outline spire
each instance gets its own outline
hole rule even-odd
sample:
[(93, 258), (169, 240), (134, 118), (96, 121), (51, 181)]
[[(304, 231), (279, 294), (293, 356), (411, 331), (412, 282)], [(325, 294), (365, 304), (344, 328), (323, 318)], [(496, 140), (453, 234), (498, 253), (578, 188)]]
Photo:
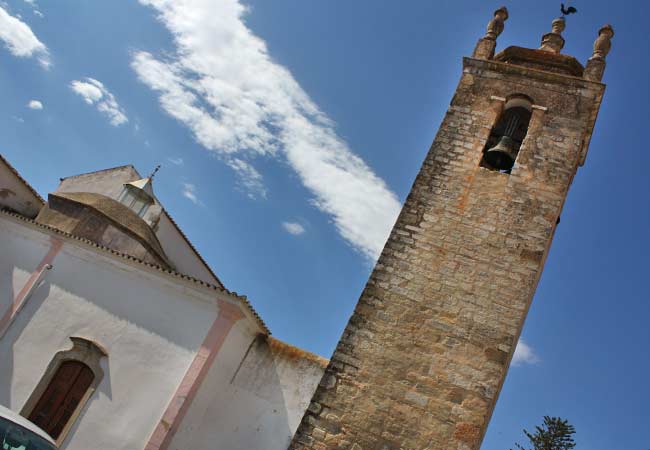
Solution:
[(487, 26), (487, 30), (485, 36), (479, 40), (473, 54), (473, 57), (479, 59), (492, 59), (495, 51), (497, 38), (503, 31), (505, 26), (504, 22), (509, 18), (508, 9), (504, 6), (494, 12), (494, 16)]
[(509, 17), (507, 7), (503, 6), (495, 11), (493, 19), (488, 23), (486, 34), (483, 38), (496, 41), (497, 37), (503, 32), (505, 26), (504, 23)]
[(155, 173), (150, 177), (137, 180), (132, 182), (126, 183), (126, 185), (131, 186), (146, 194), (147, 197), (152, 198), (154, 197), (152, 183), (152, 177)]
[(544, 35), (542, 39), (542, 43), (540, 50), (554, 53), (558, 55), (563, 47), (564, 47), (565, 41), (561, 34), (565, 30), (566, 26), (566, 22), (564, 17), (556, 18), (552, 23), (552, 31)]
[(125, 184), (135, 188), (146, 194), (149, 198), (153, 199), (154, 197), (152, 182), (154, 177), (160, 169), (162, 165), (157, 165), (149, 176), (132, 182), (131, 182)]

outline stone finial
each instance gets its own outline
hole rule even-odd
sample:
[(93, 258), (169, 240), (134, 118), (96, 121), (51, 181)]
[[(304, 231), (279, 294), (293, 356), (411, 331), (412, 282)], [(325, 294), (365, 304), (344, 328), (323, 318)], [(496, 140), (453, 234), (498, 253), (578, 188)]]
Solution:
[(494, 16), (492, 20), (488, 23), (486, 34), (483, 39), (497, 40), (495, 39), (503, 32), (504, 28), (504, 22), (508, 19), (509, 15), (506, 7), (504, 6), (494, 12)]
[(598, 58), (605, 59), (607, 55), (611, 49), (611, 40), (615, 34), (612, 26), (608, 24), (603, 27), (599, 30), (599, 35), (594, 44), (594, 48), (592, 58)]
[(544, 35), (542, 39), (542, 44), (540, 50), (546, 51), (554, 53), (559, 54), (562, 48), (564, 47), (565, 41), (561, 34), (565, 30), (566, 26), (565, 18), (561, 17), (556, 19), (552, 23), (552, 31)]
[(487, 26), (487, 30), (485, 36), (479, 40), (473, 54), (473, 58), (487, 59), (491, 59), (493, 58), (496, 46), (496, 39), (504, 31), (504, 22), (509, 18), (508, 9), (504, 6), (494, 12), (494, 16)]
[(552, 33), (557, 34), (561, 34), (566, 28), (566, 23), (565, 18), (561, 17), (556, 19), (552, 22)]
[(606, 67), (606, 57), (609, 53), (611, 49), (611, 40), (615, 34), (612, 26), (608, 24), (603, 27), (599, 30), (599, 35), (595, 42), (592, 56), (588, 61), (585, 70), (584, 77), (589, 80), (596, 81), (601, 81)]

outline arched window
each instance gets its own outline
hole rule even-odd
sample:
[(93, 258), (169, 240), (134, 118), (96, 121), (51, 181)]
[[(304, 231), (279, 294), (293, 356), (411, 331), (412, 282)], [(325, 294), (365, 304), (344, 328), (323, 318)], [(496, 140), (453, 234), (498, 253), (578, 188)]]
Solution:
[(72, 360), (63, 362), (57, 369), (45, 391), (32, 411), (28, 418), (32, 422), (48, 433), (54, 440), (58, 439), (65, 426), (69, 421), (92, 384), (94, 377), (92, 370), (84, 363)]
[(57, 352), (48, 366), (44, 375), (34, 390), (21, 411), (21, 415), (27, 418), (48, 433), (60, 446), (72, 426), (104, 376), (100, 360), (108, 354), (102, 348), (92, 341), (79, 337), (70, 337), (73, 345), (70, 350)]
[(514, 164), (523, 141), (527, 134), (532, 110), (532, 102), (525, 96), (518, 95), (510, 98), (506, 103), (503, 111), (499, 119), (493, 128), (485, 147), (481, 165), (487, 168), (505, 173), (510, 173)]

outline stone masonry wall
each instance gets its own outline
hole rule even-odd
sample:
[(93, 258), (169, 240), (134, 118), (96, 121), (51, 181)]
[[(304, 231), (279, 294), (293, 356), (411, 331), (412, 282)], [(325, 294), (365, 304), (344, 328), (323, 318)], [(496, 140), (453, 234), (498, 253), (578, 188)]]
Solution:
[[(338, 345), (318, 389), (289, 449), (414, 450), (461, 450), (478, 449), (503, 382), (543, 266), (566, 195), (591, 132), (605, 86), (578, 78), (484, 60), (465, 59), (463, 73), (458, 89), (388, 241)], [(503, 99), (514, 94), (526, 94), (535, 104), (529, 130), (511, 175), (495, 172), (479, 166), (485, 142), (503, 107)]]

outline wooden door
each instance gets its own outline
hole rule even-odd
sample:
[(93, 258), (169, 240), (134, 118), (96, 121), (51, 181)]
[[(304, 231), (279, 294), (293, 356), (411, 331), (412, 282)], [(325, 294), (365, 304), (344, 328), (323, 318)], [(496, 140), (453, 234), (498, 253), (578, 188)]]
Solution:
[(57, 439), (70, 419), (85, 394), (90, 387), (94, 378), (92, 370), (84, 364), (78, 361), (65, 361), (59, 367), (29, 417), (30, 420), (49, 434), (53, 439)]

